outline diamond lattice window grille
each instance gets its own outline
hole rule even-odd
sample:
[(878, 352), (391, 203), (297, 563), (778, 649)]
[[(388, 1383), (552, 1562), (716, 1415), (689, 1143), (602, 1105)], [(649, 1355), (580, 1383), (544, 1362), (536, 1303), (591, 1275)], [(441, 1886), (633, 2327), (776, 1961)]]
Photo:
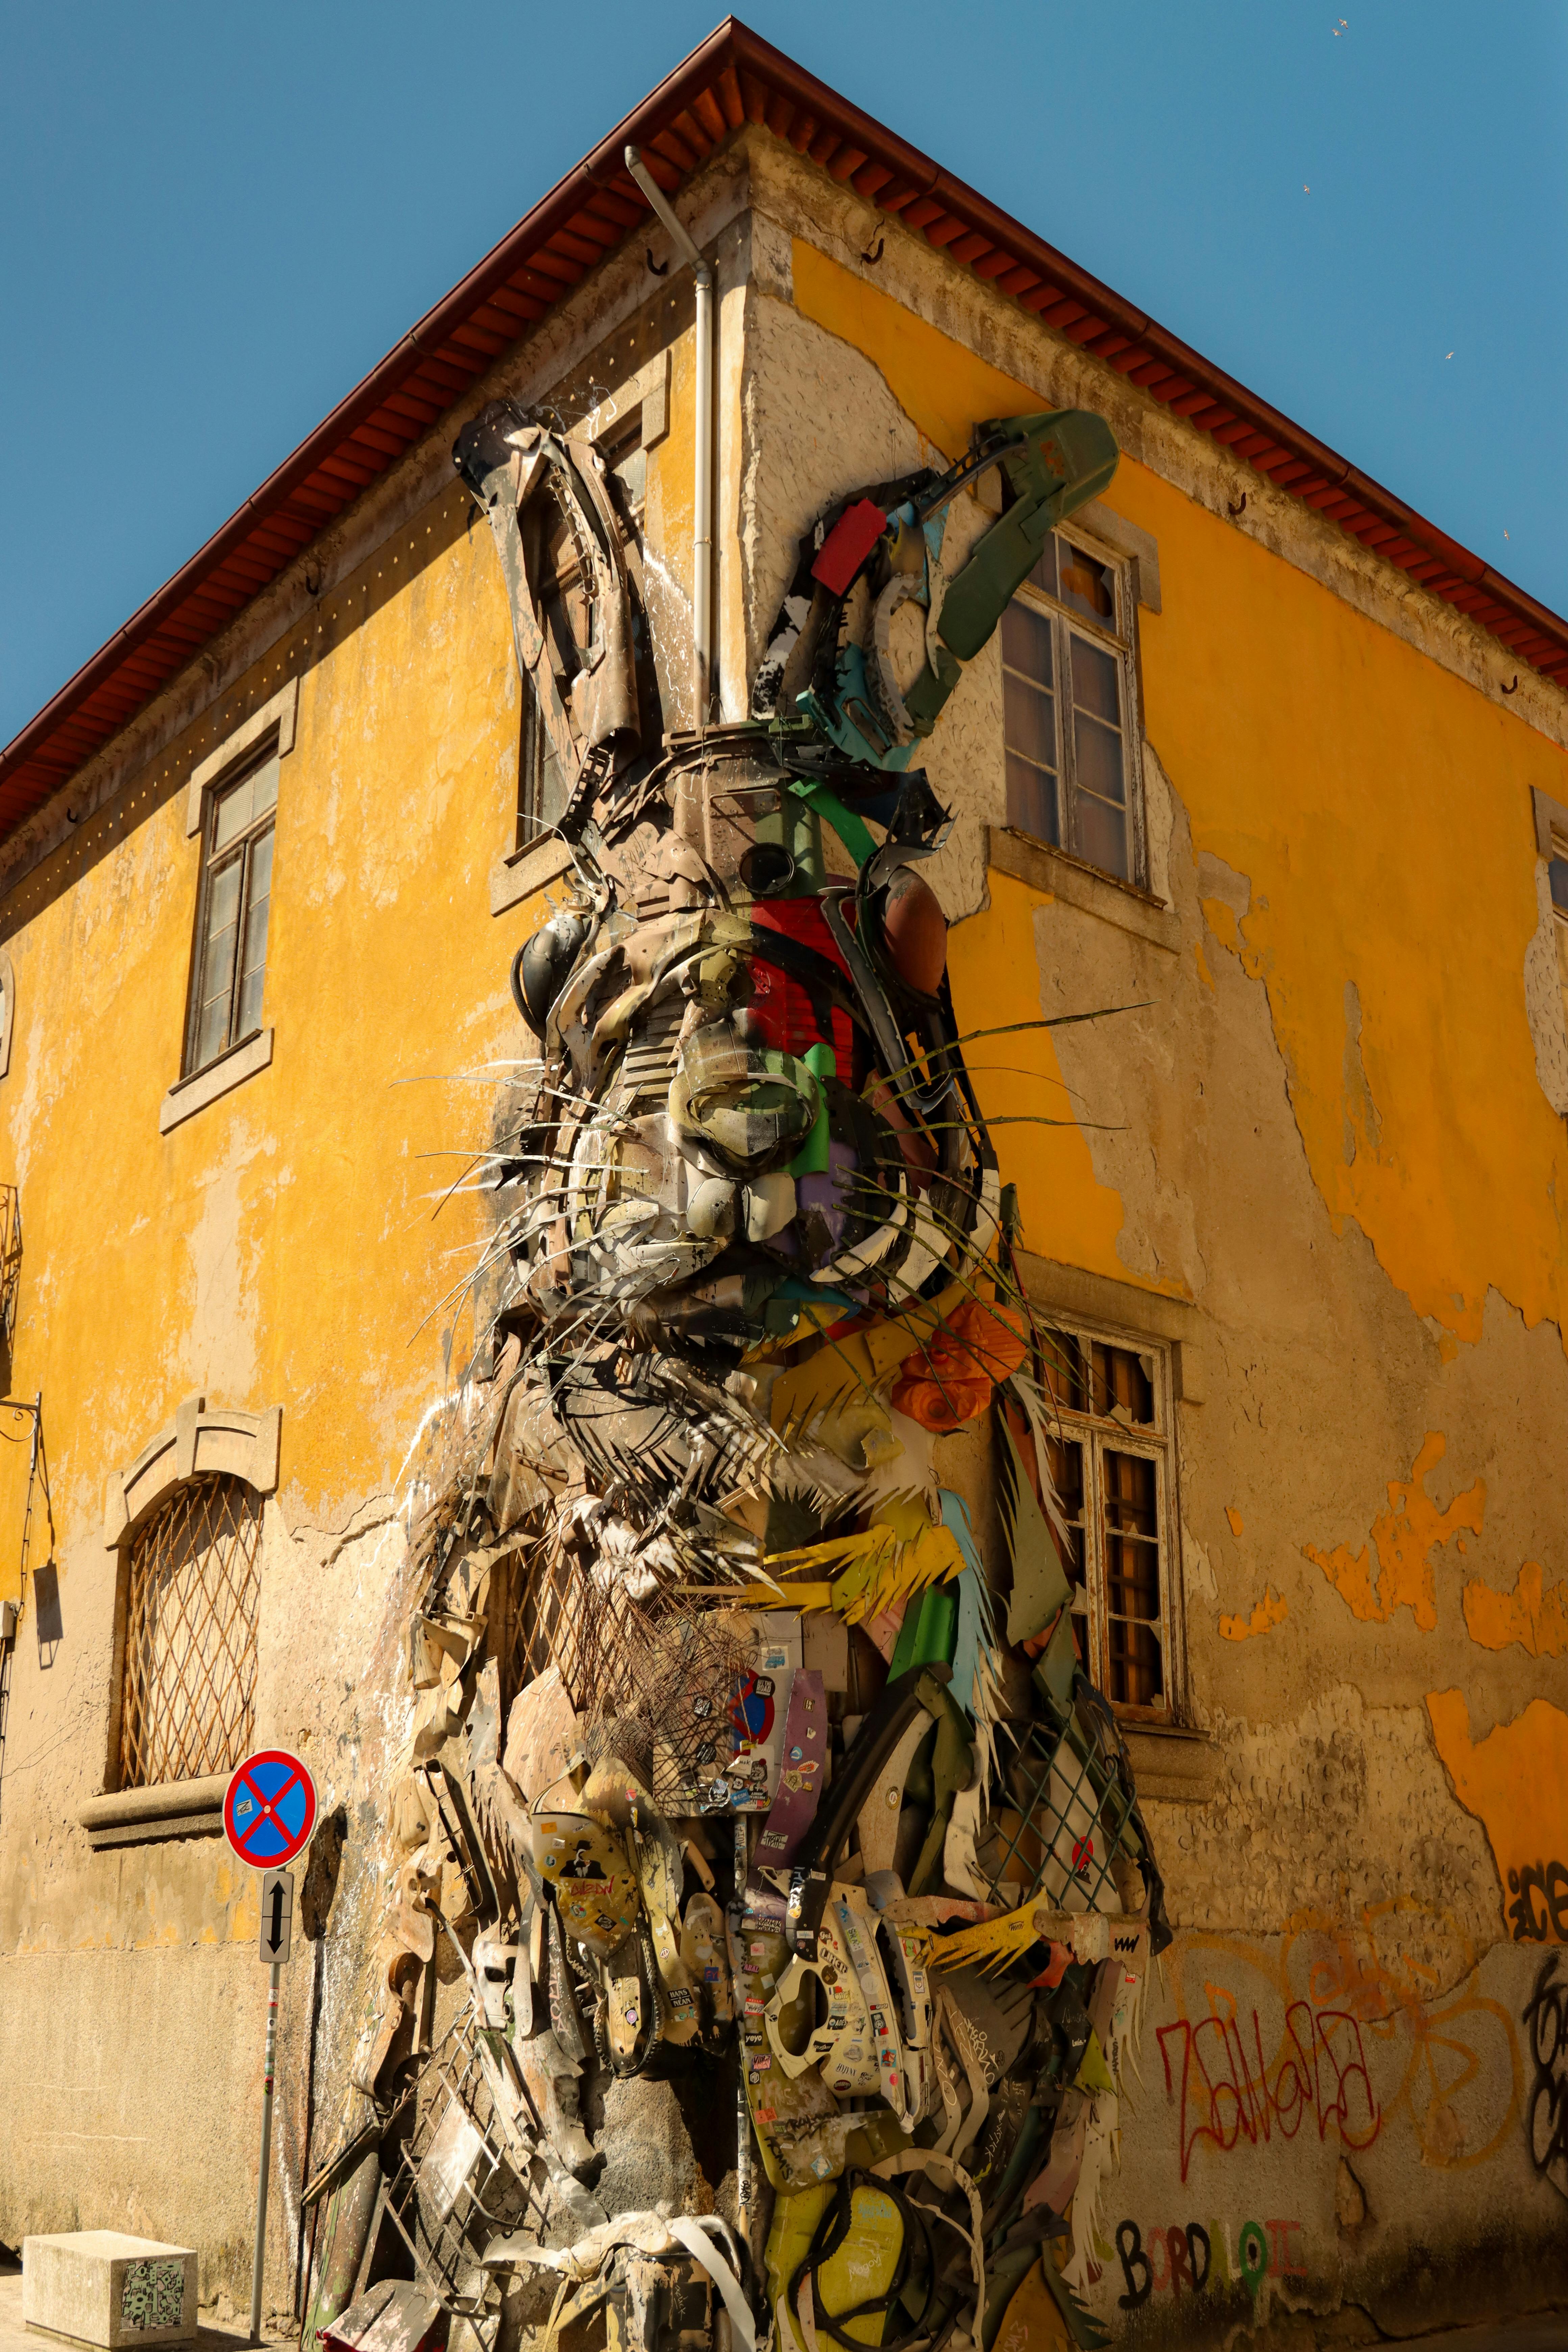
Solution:
[(209, 1474), (186, 1482), (134, 1539), (130, 1561), (121, 1749), (120, 1785), (126, 1790), (232, 1770), (249, 1751), (253, 1733), (262, 1498), (240, 1478)]

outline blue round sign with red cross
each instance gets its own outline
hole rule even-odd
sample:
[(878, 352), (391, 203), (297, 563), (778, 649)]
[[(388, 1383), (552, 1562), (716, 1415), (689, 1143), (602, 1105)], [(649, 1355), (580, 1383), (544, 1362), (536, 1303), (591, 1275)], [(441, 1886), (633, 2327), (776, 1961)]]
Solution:
[(250, 1756), (233, 1772), (224, 1803), (224, 1825), (228, 1843), (241, 1860), (262, 1871), (282, 1867), (294, 1859), (310, 1839), (316, 1817), (316, 1793), (310, 1774), (300, 1759), (285, 1750), (263, 1750)]

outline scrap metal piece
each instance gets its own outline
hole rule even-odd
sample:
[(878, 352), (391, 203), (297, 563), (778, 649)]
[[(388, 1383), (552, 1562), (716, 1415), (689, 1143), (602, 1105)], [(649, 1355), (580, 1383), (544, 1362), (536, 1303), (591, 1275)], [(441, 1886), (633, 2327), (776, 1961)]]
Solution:
[(377, 2284), (333, 2319), (321, 2326), (314, 2339), (332, 2352), (439, 2352), (446, 2341), (448, 2317), (439, 2301), (411, 2282), (388, 2278)]
[(820, 1810), (791, 1870), (786, 1916), (790, 1948), (809, 1958), (814, 1954), (816, 1929), (827, 1902), (832, 1873), (875, 1780), (913, 1718), (921, 1709), (935, 1722), (942, 1711), (942, 1686), (952, 1678), (950, 1667), (935, 1664), (915, 1669), (887, 1684), (874, 1709), (867, 1718), (826, 1803)]

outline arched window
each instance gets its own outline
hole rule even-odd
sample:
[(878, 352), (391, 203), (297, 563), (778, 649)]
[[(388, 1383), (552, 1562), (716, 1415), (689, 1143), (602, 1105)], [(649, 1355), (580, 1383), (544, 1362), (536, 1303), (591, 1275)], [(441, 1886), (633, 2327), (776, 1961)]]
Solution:
[(119, 1786), (127, 1790), (229, 1771), (247, 1755), (253, 1738), (263, 1497), (244, 1478), (220, 1473), (198, 1475), (181, 1485), (134, 1536), (129, 1549)]
[(264, 1498), (278, 1489), (281, 1407), (256, 1413), (214, 1405), (198, 1394), (183, 1402), (174, 1419), (123, 1471), (110, 1475), (105, 1498), (104, 1543), (119, 1555), (119, 1591), (107, 1773), (114, 1795), (195, 1781), (208, 1783), (203, 1801), (245, 1757), (253, 1744)]

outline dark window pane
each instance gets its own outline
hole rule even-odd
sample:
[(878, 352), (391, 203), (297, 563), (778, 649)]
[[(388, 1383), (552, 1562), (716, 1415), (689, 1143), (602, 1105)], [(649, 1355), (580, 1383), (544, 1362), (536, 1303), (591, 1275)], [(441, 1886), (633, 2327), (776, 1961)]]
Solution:
[(1051, 625), (1048, 618), (1016, 598), (1005, 608), (1001, 624), (1004, 667), (1015, 671), (1025, 677), (1048, 688), (1054, 681)]
[(1069, 607), (1114, 627), (1115, 620), (1114, 574), (1110, 567), (1065, 541), (1060, 545), (1060, 597)]
[[(1157, 1534), (1157, 1475), (1155, 1463), (1146, 1457), (1107, 1449), (1104, 1456), (1106, 1519), (1108, 1530), (1144, 1538), (1152, 1547)], [(1157, 1565), (1154, 1570), (1154, 1592), (1157, 1606)], [(1150, 1613), (1142, 1608), (1135, 1613)]]
[(1568, 858), (1554, 857), (1550, 861), (1549, 869), (1551, 894), (1553, 906), (1562, 912), (1568, 913)]
[(247, 778), (227, 789), (216, 800), (214, 812), (213, 851), (217, 852), (226, 847), (250, 823), (253, 812), (253, 779)]
[(249, 1034), (260, 1027), (274, 835), (270, 829), (254, 845), (250, 854), (250, 871), (238, 1003), (235, 1026), (236, 1038)]
[(227, 1022), (229, 998), (226, 992), (203, 1004), (200, 1011), (193, 1068), (202, 1068), (224, 1050), (227, 1042)]
[(1161, 1599), (1156, 1465), (1144, 1458), (1107, 1449), (1103, 1456), (1108, 1674), (1110, 1697), (1121, 1704), (1144, 1706), (1158, 1703), (1163, 1691), (1163, 1661), (1158, 1632)]
[(1139, 1425), (1152, 1425), (1154, 1419), (1152, 1381), (1142, 1357), (1134, 1351), (1095, 1343), (1091, 1351), (1092, 1411), (1105, 1415), (1120, 1405), (1131, 1422)]
[(1055, 771), (1058, 765), (1055, 698), (1052, 693), (1011, 672), (1005, 672), (1005, 747), (1030, 761), (1033, 764)]
[(1131, 878), (1125, 810), (1113, 807), (1091, 795), (1080, 793), (1077, 801), (1077, 838), (1072, 845), (1077, 856), (1088, 863), (1127, 881)]
[(1047, 1465), (1067, 1528), (1067, 1544), (1062, 1547), (1060, 1531), (1053, 1527), (1071, 1590), (1070, 1612), (1078, 1663), (1089, 1671), (1087, 1560), (1089, 1549), (1083, 1444), (1068, 1440), (1047, 1439), (1046, 1447)]
[(1079, 792), (1092, 795), (1119, 808), (1125, 804), (1125, 795), (1121, 739), (1120, 733), (1079, 711), (1076, 718), (1077, 781)]
[(1039, 1359), (1041, 1385), (1058, 1410), (1078, 1412), (1086, 1410), (1081, 1342), (1071, 1333), (1047, 1328), (1042, 1335)]
[(1058, 803), (1056, 780), (1048, 772), (1034, 766), (1011, 751), (1006, 754), (1006, 783), (1008, 823), (1016, 829), (1052, 845), (1060, 846)]
[(1063, 1517), (1068, 1526), (1070, 1553), (1064, 1564), (1075, 1587), (1082, 1586), (1085, 1580), (1085, 1499), (1083, 1446), (1072, 1440), (1047, 1440), (1047, 1463)]
[(229, 1041), (229, 1017), (237, 947), (243, 856), (237, 856), (210, 878), (205, 940), (200, 975), (195, 1063), (198, 1067), (224, 1049)]
[(1148, 1625), (1113, 1618), (1108, 1622), (1108, 1695), (1114, 1704), (1134, 1706), (1154, 1706), (1163, 1704), (1163, 1656), (1159, 1638)]
[(1047, 540), (1039, 558), (1028, 575), (1029, 583), (1050, 596), (1058, 594), (1058, 541), (1053, 535)]
[(1077, 635), (1070, 635), (1074, 700), (1079, 709), (1116, 726), (1121, 725), (1120, 660)]

